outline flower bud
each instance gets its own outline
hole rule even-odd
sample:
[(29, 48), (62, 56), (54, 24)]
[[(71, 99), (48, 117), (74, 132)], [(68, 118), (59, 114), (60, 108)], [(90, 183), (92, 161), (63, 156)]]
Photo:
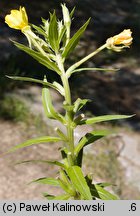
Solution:
[(65, 25), (70, 24), (71, 24), (71, 20), (68, 8), (64, 5), (66, 4), (61, 4), (62, 8), (63, 16), (64, 23)]
[(124, 48), (129, 48), (129, 47), (132, 43), (133, 38), (132, 37), (131, 35), (132, 33), (130, 29), (126, 29), (119, 34), (114, 36), (115, 37), (109, 37), (111, 38), (107, 39), (106, 44), (108, 49), (111, 49), (115, 51), (119, 52)]

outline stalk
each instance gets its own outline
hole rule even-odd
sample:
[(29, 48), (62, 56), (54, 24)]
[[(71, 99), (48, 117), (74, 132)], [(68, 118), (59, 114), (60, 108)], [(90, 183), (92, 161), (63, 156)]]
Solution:
[[(71, 125), (72, 125), (73, 118), (72, 113), (72, 111), (68, 110), (66, 110), (66, 114), (67, 126), (66, 124), (67, 129), (67, 133), (68, 141), (67, 146), (69, 153), (69, 166), (74, 165), (74, 131)], [(56, 54), (56, 59), (59, 69), (60, 69), (62, 74), (61, 73), (61, 78), (63, 85), (65, 93), (64, 98), (65, 96), (65, 101), (66, 105), (70, 106), (72, 105), (71, 96), (70, 88), (68, 78), (66, 75), (63, 62), (62, 57), (60, 54)]]
[(72, 71), (76, 69), (77, 68), (82, 64), (95, 55), (104, 49), (105, 49), (107, 45), (105, 44), (103, 45), (96, 50), (85, 57), (76, 63), (71, 66), (66, 72), (67, 76), (70, 77)]

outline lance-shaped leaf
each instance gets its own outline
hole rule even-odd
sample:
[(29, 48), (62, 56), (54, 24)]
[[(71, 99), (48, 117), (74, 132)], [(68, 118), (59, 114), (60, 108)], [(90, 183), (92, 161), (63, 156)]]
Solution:
[(114, 184), (106, 182), (102, 182), (104, 183), (99, 183), (95, 184), (103, 188), (111, 186), (116, 186)]
[(43, 196), (49, 200), (66, 200), (70, 199), (70, 195), (68, 194), (62, 194), (57, 196), (51, 195), (47, 193), (43, 193)]
[(58, 43), (60, 44), (63, 38), (66, 31), (66, 27), (62, 24), (62, 21), (58, 21), (58, 32), (59, 30)]
[[(44, 110), (47, 117), (52, 119), (56, 119), (60, 121), (60, 122), (64, 122), (64, 120), (63, 116), (56, 112), (53, 106), (51, 97), (49, 89), (44, 86), (42, 90), (42, 98)], [(44, 82), (48, 83), (47, 82), (46, 78), (45, 77)]]
[(69, 176), (71, 181), (75, 188), (82, 196), (85, 200), (92, 200), (92, 196), (90, 192), (90, 190), (87, 184), (83, 174), (81, 168), (77, 166), (73, 166), (71, 167), (67, 170), (68, 176)]
[(133, 115), (102, 115), (104, 116), (99, 116), (87, 119), (82, 120), (80, 123), (81, 124), (93, 124), (106, 121), (116, 120), (129, 118), (135, 116)]
[(43, 30), (42, 28), (37, 26), (33, 24), (32, 25), (32, 26), (39, 34), (44, 36), (46, 39), (48, 37), (45, 31), (44, 32), (44, 28)]
[(62, 57), (65, 58), (74, 50), (78, 43), (82, 35), (86, 29), (87, 25), (88, 26), (90, 19), (79, 29), (69, 41), (65, 48), (64, 49), (63, 54), (62, 52)]
[(41, 53), (37, 51), (35, 51), (28, 47), (22, 44), (15, 42), (14, 43), (17, 47), (25, 52), (31, 56), (35, 59), (40, 63), (45, 66), (51, 70), (52, 70), (58, 73), (59, 74), (61, 73), (59, 69), (56, 64), (47, 57), (47, 53), (46, 55), (44, 55)]
[(62, 169), (60, 171), (60, 177), (59, 182), (60, 180), (60, 185), (69, 195), (74, 196), (76, 195), (76, 191), (72, 184), (71, 183), (71, 182), (66, 172)]
[(51, 200), (68, 200), (72, 197), (68, 194), (61, 194), (63, 195), (56, 196)]
[(115, 72), (119, 70), (120, 69), (103, 68), (80, 68), (75, 70), (74, 70), (67, 73), (67, 76), (70, 77), (71, 75), (71, 74), (80, 72), (85, 71), (100, 71), (111, 72)]
[(89, 102), (91, 101), (88, 99), (82, 99), (78, 98), (74, 103), (74, 109), (73, 110), (75, 113), (81, 109), (82, 109), (82, 107), (86, 105), (88, 101)]
[(60, 182), (56, 179), (52, 178), (48, 178), (44, 177), (45, 178), (40, 178), (32, 181), (28, 184), (35, 183), (46, 184), (56, 186), (60, 186), (59, 183)]
[(23, 161), (20, 161), (15, 163), (15, 165), (27, 163), (45, 163), (58, 166), (64, 168), (65, 168), (65, 165), (62, 163), (58, 161), (54, 161), (44, 160), (27, 160)]
[(41, 84), (47, 87), (50, 87), (54, 89), (60, 93), (62, 95), (63, 95), (63, 91), (62, 93), (61, 90), (59, 87), (48, 82), (45, 82), (41, 80), (36, 79), (28, 77), (13, 76), (5, 76), (8, 78), (15, 80), (22, 81), (33, 82)]
[(61, 138), (57, 137), (43, 136), (45, 137), (41, 137), (33, 139), (28, 140), (24, 142), (9, 149), (10, 150), (6, 153), (14, 152), (15, 150), (30, 146), (34, 145), (38, 144), (36, 145), (43, 143), (53, 142), (57, 142), (61, 141)]
[(92, 194), (92, 196), (102, 200), (118, 200), (118, 197), (116, 195), (112, 194), (106, 190), (102, 187), (96, 184), (97, 185), (93, 185), (93, 184), (90, 186), (90, 190)]
[(83, 137), (82, 138), (78, 144), (75, 148), (75, 154), (78, 155), (78, 154), (83, 148), (84, 147), (94, 142), (99, 139), (100, 139), (105, 136), (111, 133), (108, 131), (103, 130), (101, 131), (94, 131), (90, 133), (88, 133)]
[(72, 20), (75, 10), (76, 7), (74, 7), (70, 13), (70, 16)]
[(49, 29), (49, 33), (48, 38), (51, 46), (54, 51), (57, 52), (59, 48), (58, 32), (58, 25), (56, 16), (55, 12), (55, 10), (53, 14), (51, 14), (50, 19)]

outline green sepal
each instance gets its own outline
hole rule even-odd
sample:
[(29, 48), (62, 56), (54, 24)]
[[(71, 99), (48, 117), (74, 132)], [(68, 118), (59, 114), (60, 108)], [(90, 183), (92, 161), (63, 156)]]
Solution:
[(110, 134), (110, 132), (106, 130), (101, 130), (97, 131), (93, 131), (89, 133), (88, 133), (84, 136), (82, 138), (79, 142), (75, 148), (75, 154), (78, 155), (81, 150), (82, 149), (86, 146), (94, 142), (99, 139), (101, 139), (101, 138)]
[(59, 48), (58, 32), (58, 25), (56, 16), (55, 12), (55, 10), (53, 14), (50, 14), (50, 19), (49, 30), (49, 34), (48, 36), (49, 42), (52, 48), (55, 52), (57, 52)]
[(61, 138), (57, 137), (43, 136), (45, 137), (41, 137), (37, 138), (28, 140), (24, 142), (9, 149), (6, 153), (8, 153), (16, 151), (18, 149), (25, 148), (23, 147), (28, 147), (32, 145), (36, 145), (37, 143), (37, 145), (43, 143), (53, 142), (57, 142), (62, 141)]
[(50, 69), (51, 70), (55, 71), (56, 72), (60, 75), (61, 73), (59, 69), (55, 63), (47, 57), (47, 55), (48, 54), (44, 55), (41, 53), (37, 51), (35, 51), (28, 47), (22, 44), (18, 43), (14, 41), (13, 42), (15, 45), (17, 47), (31, 56), (41, 64)]
[(60, 186), (59, 183), (59, 181), (58, 180), (53, 178), (48, 178), (44, 177), (42, 178), (36, 179), (32, 181), (29, 183), (27, 184), (35, 183), (46, 184), (54, 186), (58, 186), (56, 187)]
[(104, 116), (99, 116), (87, 119), (82, 120), (80, 123), (81, 125), (84, 124), (93, 124), (106, 121), (116, 120), (130, 118), (134, 116), (135, 115), (102, 115)]
[(69, 167), (67, 171), (68, 175), (69, 176), (72, 183), (74, 187), (77, 191), (78, 192), (80, 193), (83, 198), (83, 199), (88, 200), (92, 200), (92, 196), (90, 192), (90, 190), (85, 179), (82, 171), (80, 167), (76, 166), (72, 166), (70, 167)]
[(64, 49), (63, 54), (62, 52), (62, 57), (65, 58), (74, 50), (78, 43), (82, 35), (86, 29), (87, 25), (88, 26), (90, 19), (88, 19), (88, 21), (79, 29), (69, 41), (65, 48)]

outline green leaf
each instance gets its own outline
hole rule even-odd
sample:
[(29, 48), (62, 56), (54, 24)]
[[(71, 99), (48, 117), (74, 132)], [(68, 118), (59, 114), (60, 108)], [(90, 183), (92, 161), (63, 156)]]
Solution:
[(77, 191), (80, 193), (85, 200), (92, 200), (92, 196), (90, 192), (90, 190), (87, 184), (83, 174), (81, 168), (77, 166), (73, 166), (67, 169), (69, 170), (67, 171), (68, 175), (70, 178), (72, 182), (72, 183)]
[(97, 185), (91, 185), (90, 189), (91, 189), (92, 196), (99, 198), (97, 199), (106, 200), (118, 200), (118, 197), (116, 195), (112, 194), (106, 190), (102, 187), (96, 184)]
[(63, 39), (65, 35), (64, 35), (66, 31), (66, 27), (64, 25), (59, 33), (58, 41), (59, 45)]
[(40, 27), (37, 26), (33, 24), (32, 23), (32, 27), (41, 35), (43, 35), (46, 39), (48, 37), (44, 30)]
[(99, 116), (87, 119), (81, 121), (80, 124), (93, 124), (106, 121), (115, 120), (124, 119), (133, 117), (135, 115), (102, 115), (104, 116)]
[(67, 183), (62, 180), (63, 179), (58, 179), (59, 185), (68, 195), (69, 193), (69, 196), (74, 196), (75, 194), (75, 190), (73, 189), (71, 184), (69, 183), (71, 182)]
[(52, 199), (54, 200), (69, 200), (71, 196), (68, 194), (61, 194), (63, 195), (56, 196)]
[(49, 33), (49, 41), (52, 48), (55, 52), (57, 52), (59, 48), (58, 33), (58, 25), (56, 16), (55, 11), (54, 12), (50, 17)]
[(15, 165), (17, 165), (27, 163), (45, 163), (58, 166), (64, 168), (65, 168), (65, 165), (62, 163), (58, 161), (54, 161), (44, 160), (26, 160), (24, 161), (20, 161), (15, 163)]
[(74, 50), (78, 43), (82, 35), (86, 29), (86, 28), (89, 23), (90, 19), (79, 29), (69, 41), (65, 48), (63, 54), (62, 52), (62, 57), (65, 58)]
[(76, 7), (74, 7), (70, 13), (70, 16), (72, 20), (75, 10)]
[(13, 76), (7, 76), (6, 74), (6, 77), (14, 80), (25, 81), (29, 82), (33, 82), (41, 84), (47, 87), (50, 87), (54, 89), (59, 92), (59, 93), (63, 95), (63, 94), (57, 86), (52, 84), (48, 82), (44, 82), (44, 81), (32, 78), (28, 77)]
[(81, 109), (82, 109), (82, 107), (86, 105), (88, 101), (89, 102), (91, 101), (87, 99), (82, 99), (78, 98), (74, 103), (74, 109), (73, 110), (75, 113)]
[(81, 68), (71, 71), (69, 75), (68, 76), (72, 75), (71, 74), (83, 71), (102, 71), (111, 72), (115, 72), (119, 70), (120, 69), (116, 69), (104, 68)]
[(102, 183), (99, 183), (95, 184), (103, 188), (108, 187), (114, 185), (111, 183), (106, 182)]
[(56, 186), (60, 186), (58, 180), (53, 178), (49, 178), (43, 177), (45, 178), (41, 178), (34, 180), (28, 184), (35, 183), (46, 184)]
[[(65, 123), (63, 116), (56, 112), (53, 106), (52, 101), (52, 97), (51, 97), (49, 89), (44, 86), (42, 90), (42, 100), (45, 113), (47, 117), (52, 119), (56, 119), (63, 123), (64, 121)], [(44, 82), (48, 83), (47, 82), (46, 78), (45, 77)]]
[(49, 200), (66, 200), (70, 199), (70, 195), (68, 194), (63, 194), (56, 196), (51, 195), (47, 193), (43, 193), (43, 196), (47, 198)]
[(14, 41), (14, 43), (17, 47), (31, 56), (35, 59), (41, 64), (45, 66), (51, 70), (52, 70), (58, 73), (59, 74), (61, 73), (59, 69), (56, 64), (47, 57), (47, 53), (46, 56), (37, 51), (35, 51), (28, 47), (22, 44), (18, 43)]
[(18, 149), (19, 149), (33, 145), (38, 144), (50, 142), (58, 142), (62, 140), (58, 137), (54, 137), (44, 136), (45, 137), (41, 137), (33, 139), (28, 140), (24, 142), (9, 149), (9, 151), (7, 153), (13, 152)]
[(56, 197), (53, 195), (49, 194), (45, 192), (44, 191), (43, 196), (49, 200), (52, 200)]
[(78, 144), (75, 148), (75, 154), (78, 155), (78, 154), (83, 148), (84, 147), (96, 141), (97, 140), (102, 138), (103, 137), (108, 135), (109, 133), (110, 135), (110, 132), (105, 130), (100, 131), (102, 130), (98, 131), (94, 131), (90, 133), (88, 133), (84, 136), (82, 138)]

